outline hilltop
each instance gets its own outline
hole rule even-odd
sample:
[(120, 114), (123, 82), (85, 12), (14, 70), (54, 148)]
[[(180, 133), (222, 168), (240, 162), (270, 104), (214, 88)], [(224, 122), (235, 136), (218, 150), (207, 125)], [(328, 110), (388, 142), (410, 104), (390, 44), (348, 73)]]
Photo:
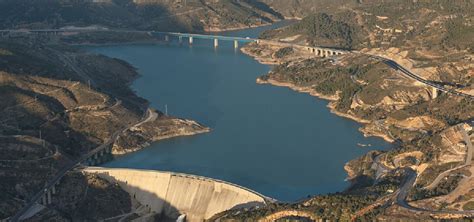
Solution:
[(26, 28), (31, 29), (60, 28), (66, 26), (86, 26), (95, 25), (112, 28), (147, 30), (202, 32), (229, 30), (269, 24), (283, 18), (280, 14), (253, 1), (200, 1), (196, 0), (178, 1), (152, 0), (80, 0), (76, 1), (70, 0), (0, 0), (0, 29), (17, 29)]

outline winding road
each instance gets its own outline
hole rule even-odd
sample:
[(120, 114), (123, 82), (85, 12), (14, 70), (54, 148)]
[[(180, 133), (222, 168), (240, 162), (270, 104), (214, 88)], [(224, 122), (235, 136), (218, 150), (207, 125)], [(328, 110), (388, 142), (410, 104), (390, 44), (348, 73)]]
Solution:
[(465, 97), (474, 100), (474, 95), (472, 95), (457, 91), (458, 90), (449, 89), (441, 85), (432, 82), (423, 78), (407, 69), (389, 58), (367, 54), (364, 54), (369, 56), (370, 57), (375, 58), (382, 61), (389, 66), (394, 69), (401, 72), (401, 73), (410, 78), (425, 85), (429, 86), (446, 93), (459, 96)]
[(131, 124), (118, 130), (104, 143), (75, 161), (71, 162), (58, 172), (53, 178), (49, 180), (45, 186), (28, 201), (26, 205), (11, 218), (11, 221), (14, 222), (19, 221), (22, 216), (37, 202), (41, 199), (44, 194), (56, 184), (60, 181), (61, 178), (65, 176), (65, 174), (79, 166), (83, 162), (92, 157), (114, 143), (119, 137), (122, 133), (131, 128), (138, 125), (142, 124), (143, 122), (147, 122), (151, 120), (150, 116), (152, 116), (154, 112), (148, 109), (143, 118), (135, 124)]
[(467, 133), (463, 127), (458, 127), (461, 132), (462, 135), (467, 147), (465, 163), (464, 164), (451, 169), (447, 170), (440, 174), (435, 178), (432, 183), (424, 187), (424, 189), (428, 189), (431, 190), (437, 187), (440, 182), (452, 172), (454, 171), (465, 167), (471, 165), (472, 161), (472, 158), (474, 150), (473, 146), (468, 134)]
[[(394, 194), (396, 196), (390, 195), (383, 197), (374, 203), (368, 206), (356, 213), (352, 219), (354, 222), (358, 216), (361, 216), (376, 207), (382, 205), (391, 201), (395, 198), (395, 203), (400, 206), (404, 208), (412, 211), (423, 212), (429, 213), (434, 215), (447, 214), (474, 217), (474, 210), (465, 211), (443, 210), (435, 210), (425, 209), (417, 207), (412, 206), (407, 202), (407, 198), (409, 194), (410, 190), (414, 185), (418, 176), (415, 170), (414, 169), (407, 167), (400, 169), (405, 172), (405, 176), (401, 186)], [(466, 161), (463, 165), (444, 172), (437, 177), (430, 185), (424, 188), (433, 188), (437, 186), (441, 180), (454, 170), (468, 166), (472, 163), (472, 158), (474, 150), (472, 143), (469, 136), (463, 127), (459, 127), (465, 141), (467, 145), (468, 149), (466, 156)], [(376, 164), (378, 169), (380, 169), (385, 172), (387, 172), (398, 169), (392, 169), (386, 166), (380, 162), (380, 155), (374, 159), (374, 163)]]
[(396, 197), (396, 203), (400, 206), (409, 210), (423, 212), (425, 212), (436, 215), (444, 214), (459, 215), (471, 217), (474, 217), (474, 210), (459, 211), (451, 210), (435, 210), (425, 209), (417, 207), (411, 206), (406, 200), (408, 196), (410, 188), (413, 187), (417, 177), (417, 172), (412, 169), (407, 167), (403, 169), (406, 173), (405, 181), (404, 182), (398, 191), (398, 193)]

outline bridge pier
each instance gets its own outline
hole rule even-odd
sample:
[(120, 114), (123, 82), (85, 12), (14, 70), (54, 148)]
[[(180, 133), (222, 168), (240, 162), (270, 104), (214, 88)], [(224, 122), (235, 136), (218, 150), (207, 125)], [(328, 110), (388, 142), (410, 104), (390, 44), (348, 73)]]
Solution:
[(180, 36), (178, 37), (179, 43), (180, 44), (182, 44), (183, 43), (183, 39), (182, 38), (184, 37)]
[(433, 87), (430, 88), (432, 88), (431, 97), (432, 99), (436, 99), (437, 98), (439, 94), (439, 90), (437, 88)]
[(217, 48), (219, 44), (218, 41), (218, 40), (216, 37), (214, 40), (214, 47)]
[(237, 40), (234, 40), (234, 48), (237, 49), (239, 48), (239, 44)]
[(42, 199), (42, 205), (46, 206), (47, 204), (46, 194), (43, 194)]
[(169, 36), (167, 35), (165, 35), (165, 41), (168, 42), (169, 40)]
[(49, 189), (47, 192), (47, 204), (51, 204), (52, 203), (51, 192)]
[(189, 38), (189, 44), (192, 45), (193, 43), (193, 37), (191, 35)]

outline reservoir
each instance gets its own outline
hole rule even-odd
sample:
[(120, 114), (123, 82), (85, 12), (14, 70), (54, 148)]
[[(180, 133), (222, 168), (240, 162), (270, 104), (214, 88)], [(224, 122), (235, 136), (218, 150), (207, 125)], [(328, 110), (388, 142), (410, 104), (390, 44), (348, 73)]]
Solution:
[[(193, 47), (187, 44), (179, 45), (176, 38), (169, 44), (139, 44), (86, 47), (90, 51), (125, 60), (137, 68), (141, 76), (132, 86), (138, 95), (150, 101), (152, 106), (164, 112), (167, 105), (168, 115), (195, 120), (213, 129), (210, 133), (193, 136), (163, 140), (135, 153), (129, 154), (108, 163), (104, 166), (113, 167), (148, 169), (182, 172), (216, 178), (247, 187), (263, 194), (284, 201), (294, 201), (310, 195), (342, 191), (350, 184), (344, 180), (347, 175), (343, 168), (346, 162), (366, 153), (371, 149), (388, 149), (391, 145), (378, 138), (366, 138), (358, 131), (359, 123), (331, 114), (326, 106), (329, 102), (285, 88), (267, 85), (259, 85), (255, 83), (257, 77), (268, 72), (271, 67), (260, 64), (252, 58), (233, 48), (233, 42), (219, 42), (219, 47), (214, 49), (212, 40), (195, 39)], [(257, 37), (260, 32), (271, 27), (261, 27), (247, 30), (228, 32), (220, 35), (248, 37)], [(358, 143), (371, 144), (371, 147), (359, 147)]]

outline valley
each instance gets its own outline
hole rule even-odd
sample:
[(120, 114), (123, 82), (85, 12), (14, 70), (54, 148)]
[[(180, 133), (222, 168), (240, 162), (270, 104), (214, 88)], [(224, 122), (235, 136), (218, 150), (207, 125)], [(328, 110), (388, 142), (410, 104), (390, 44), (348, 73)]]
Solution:
[[(15, 30), (14, 34), (4, 31), (0, 40), (0, 100), (1, 186), (0, 219), (8, 220), (27, 205), (34, 211), (22, 212), (32, 221), (104, 220), (109, 219), (176, 220), (181, 209), (156, 213), (135, 198), (126, 186), (86, 171), (97, 148), (108, 147), (92, 165), (106, 163), (104, 166), (176, 171), (211, 177), (239, 184), (280, 200), (266, 201), (264, 205), (241, 207), (205, 217), (212, 221), (275, 221), (280, 219), (337, 220), (345, 221), (469, 219), (473, 217), (472, 155), (474, 108), (472, 49), (472, 3), (465, 1), (378, 1), (196, 1), (132, 0), (78, 1), (56, 0), (20, 1), (0, 0), (2, 30)], [(250, 37), (258, 40), (243, 46), (240, 53), (224, 42), (214, 49), (210, 40), (195, 40), (192, 46), (151, 34), (154, 30), (215, 35)], [(27, 30), (62, 29), (85, 27), (99, 30), (56, 33), (52, 35), (32, 34)], [(283, 19), (299, 19), (280, 27), (267, 25)], [(57, 178), (52, 185), (42, 194), (44, 185)], [(174, 140), (170, 138), (203, 134)], [(209, 189), (220, 190), (217, 185)]]

